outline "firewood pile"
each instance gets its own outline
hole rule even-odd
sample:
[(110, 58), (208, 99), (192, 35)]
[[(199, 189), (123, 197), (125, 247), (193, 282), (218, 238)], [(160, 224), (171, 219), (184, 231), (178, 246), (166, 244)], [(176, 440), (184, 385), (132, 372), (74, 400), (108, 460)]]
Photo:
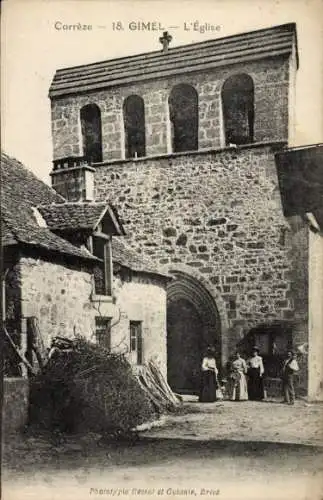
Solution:
[[(36, 375), (42, 372), (58, 359), (62, 354), (68, 355), (69, 352), (73, 352), (76, 347), (72, 339), (58, 336), (52, 339), (51, 345), (49, 349), (45, 348), (41, 333), (35, 318), (30, 318), (31, 341), (30, 343), (32, 352), (27, 356), (15, 345), (6, 329), (5, 333), (8, 338), (11, 345), (20, 359), (21, 364), (23, 364), (31, 375)], [(182, 401), (181, 397), (173, 392), (159, 368), (151, 359), (136, 372), (136, 377), (141, 388), (159, 413), (169, 412), (174, 411), (182, 405)], [(89, 375), (89, 372), (95, 371), (95, 366), (77, 375), (74, 374), (74, 378), (83, 378), (84, 375)]]
[(157, 365), (151, 360), (136, 374), (140, 385), (155, 406), (161, 413), (165, 411), (173, 411), (181, 406), (182, 402), (180, 396), (174, 393), (168, 384)]

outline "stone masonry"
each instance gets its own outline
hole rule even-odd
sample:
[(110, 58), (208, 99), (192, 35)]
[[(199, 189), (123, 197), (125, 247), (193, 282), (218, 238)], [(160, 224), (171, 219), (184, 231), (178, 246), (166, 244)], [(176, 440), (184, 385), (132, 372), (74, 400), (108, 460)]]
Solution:
[(208, 282), (215, 296), (218, 292), (225, 302), (232, 342), (236, 342), (241, 333), (258, 324), (293, 318), (293, 304), (290, 290), (292, 279), (290, 267), (290, 248), (285, 244), (284, 233), (289, 230), (282, 213), (276, 175), (272, 145), (263, 145), (256, 147), (244, 147), (238, 151), (231, 148), (212, 153), (180, 154), (165, 158), (118, 162), (98, 168), (95, 175), (96, 197), (102, 199), (108, 198), (117, 206), (130, 238), (130, 242), (135, 250), (149, 256), (162, 268), (176, 270), (184, 265), (201, 279)]
[(19, 265), (19, 271), (21, 287), (21, 309), (24, 317), (35, 316), (38, 320), (39, 329), (46, 346), (50, 345), (50, 339), (57, 335), (69, 337), (79, 335), (89, 339), (95, 340), (95, 317), (102, 317), (111, 318), (111, 348), (129, 355), (130, 334), (129, 327), (129, 321), (142, 321), (143, 346), (144, 362), (153, 358), (166, 376), (166, 298), (165, 281), (149, 275), (137, 273), (132, 273), (131, 280), (123, 280), (117, 273), (114, 277), (113, 290), (113, 296), (93, 296), (92, 270), (68, 265), (62, 262), (48, 261), (30, 257), (21, 257)]
[(211, 72), (195, 73), (134, 85), (116, 87), (109, 91), (101, 91), (59, 98), (52, 101), (52, 130), (54, 159), (83, 155), (79, 111), (85, 104), (96, 103), (101, 109), (103, 161), (125, 158), (122, 106), (125, 98), (132, 94), (138, 94), (144, 99), (145, 107), (146, 139), (146, 156), (170, 153), (170, 135), (168, 97), (175, 84), (184, 83), (194, 86), (198, 94), (199, 106), (199, 149), (224, 147), (223, 126), (222, 122), (221, 89), (225, 80), (233, 74), (246, 73), (253, 77), (255, 92), (255, 115), (254, 142), (288, 140), (288, 103), (290, 70), (291, 62), (285, 58), (276, 59), (237, 64), (231, 67), (218, 69)]

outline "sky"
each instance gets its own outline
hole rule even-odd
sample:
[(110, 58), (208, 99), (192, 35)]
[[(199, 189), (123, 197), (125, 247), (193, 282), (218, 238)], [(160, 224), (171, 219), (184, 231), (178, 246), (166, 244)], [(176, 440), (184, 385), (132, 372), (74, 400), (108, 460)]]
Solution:
[[(296, 83), (296, 125), (294, 146), (323, 142), (323, 0), (197, 0), (193, 2), (184, 0), (131, 0), (124, 1), (94, 0), (2, 0), (1, 52), (1, 149), (22, 162), (48, 184), (52, 161), (52, 142), (51, 137), (49, 87), (56, 69), (161, 49), (159, 41), (160, 31), (139, 31), (128, 27), (141, 21), (160, 23), (160, 27), (168, 30), (173, 38), (171, 46), (187, 44), (296, 21), (300, 63)], [(60, 30), (64, 24), (73, 25), (92, 25), (92, 30)], [(123, 29), (115, 29), (119, 20)], [(209, 30), (199, 30), (207, 23)], [(211, 32), (210, 25), (216, 30)]]

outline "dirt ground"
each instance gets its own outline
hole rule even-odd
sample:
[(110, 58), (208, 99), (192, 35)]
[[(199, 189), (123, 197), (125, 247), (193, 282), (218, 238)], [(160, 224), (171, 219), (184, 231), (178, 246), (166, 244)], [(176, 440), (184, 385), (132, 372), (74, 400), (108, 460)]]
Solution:
[(235, 402), (227, 401), (212, 403), (184, 403), (187, 414), (179, 416), (168, 416), (165, 420), (165, 424), (160, 428), (156, 428), (144, 434), (151, 436), (169, 438), (186, 438), (206, 440), (211, 439), (229, 439), (243, 441), (252, 441), (290, 443), (323, 446), (323, 405), (317, 404), (310, 404), (298, 399), (293, 406), (283, 404), (277, 401), (255, 402), (248, 401), (244, 402)]
[(185, 414), (170, 416), (162, 420), (163, 425), (141, 433), (139, 439), (133, 442), (101, 443), (95, 435), (69, 437), (63, 443), (44, 437), (29, 437), (9, 440), (4, 448), (3, 473), (3, 500), (37, 499), (42, 500), (104, 498), (112, 497), (138, 499), (172, 498), (179, 499), (191, 497), (233, 500), (287, 500), (323, 500), (323, 462), (322, 405), (310, 405), (298, 400), (294, 406), (286, 406), (278, 403), (232, 402), (225, 401), (209, 404), (185, 403)]

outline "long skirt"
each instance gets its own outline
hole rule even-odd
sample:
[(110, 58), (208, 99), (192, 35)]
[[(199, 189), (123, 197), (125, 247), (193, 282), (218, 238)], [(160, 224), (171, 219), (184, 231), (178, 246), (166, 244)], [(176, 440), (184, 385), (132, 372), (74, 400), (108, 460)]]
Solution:
[(239, 373), (238, 377), (235, 373), (235, 377), (231, 379), (230, 388), (229, 390), (230, 394), (230, 399), (233, 401), (239, 401), (248, 400), (247, 382), (244, 373), (240, 372)]
[(249, 368), (248, 373), (248, 395), (250, 400), (258, 401), (264, 399), (264, 393), (263, 380), (261, 376), (260, 375), (260, 369), (258, 368)]
[(199, 400), (201, 402), (212, 402), (216, 401), (216, 391), (217, 385), (216, 376), (214, 372), (210, 370), (207, 370), (202, 372), (201, 382), (201, 386)]

